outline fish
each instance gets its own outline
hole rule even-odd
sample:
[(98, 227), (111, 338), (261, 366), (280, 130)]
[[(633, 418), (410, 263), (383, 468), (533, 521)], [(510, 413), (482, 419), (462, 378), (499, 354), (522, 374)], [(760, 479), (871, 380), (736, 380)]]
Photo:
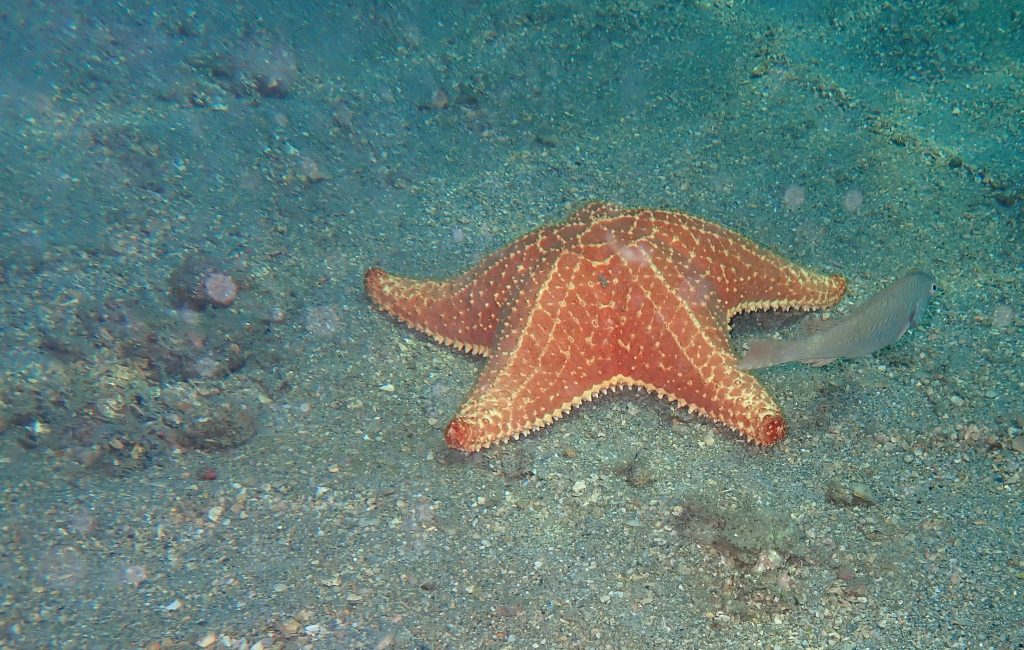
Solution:
[(856, 307), (844, 318), (817, 322), (815, 331), (804, 338), (789, 340), (756, 340), (751, 343), (747, 353), (737, 364), (738, 368), (746, 370), (764, 368), (794, 361), (816, 366), (823, 366), (837, 359), (867, 356), (894, 343), (910, 329), (917, 326), (923, 317), (930, 298), (938, 289), (934, 277), (927, 272), (914, 269)]

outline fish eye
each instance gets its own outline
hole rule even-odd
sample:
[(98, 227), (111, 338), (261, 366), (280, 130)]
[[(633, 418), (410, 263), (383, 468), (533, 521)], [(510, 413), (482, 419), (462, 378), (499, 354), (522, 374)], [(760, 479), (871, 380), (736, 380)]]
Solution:
[(932, 283), (930, 290), (931, 293), (933, 294), (937, 292), (938, 290), (938, 286), (936, 285), (938, 284)]

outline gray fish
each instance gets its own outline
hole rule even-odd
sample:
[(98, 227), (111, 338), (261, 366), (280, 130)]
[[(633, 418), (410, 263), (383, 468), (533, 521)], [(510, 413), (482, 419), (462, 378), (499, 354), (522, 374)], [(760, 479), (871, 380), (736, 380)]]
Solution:
[(822, 366), (838, 358), (866, 356), (897, 341), (907, 330), (919, 324), (931, 296), (937, 289), (933, 276), (923, 271), (913, 270), (855, 308), (843, 318), (819, 322), (817, 331), (804, 338), (789, 341), (773, 340), (754, 340), (746, 355), (736, 366), (741, 369), (763, 368), (793, 361)]

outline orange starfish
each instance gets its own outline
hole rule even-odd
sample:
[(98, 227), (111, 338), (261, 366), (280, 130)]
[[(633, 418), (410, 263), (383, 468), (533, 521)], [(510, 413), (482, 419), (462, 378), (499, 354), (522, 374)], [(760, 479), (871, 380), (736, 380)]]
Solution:
[(489, 358), (465, 404), (445, 430), (448, 445), (469, 452), (524, 435), (551, 423), (575, 406), (606, 391), (624, 386), (639, 386), (739, 431), (756, 444), (769, 445), (783, 437), (787, 426), (780, 410), (756, 378), (738, 368), (727, 337), (730, 319), (738, 313), (766, 309), (817, 309), (835, 304), (846, 290), (843, 277), (822, 275), (785, 260), (724, 227), (682, 213), (621, 207), (606, 203), (590, 203), (561, 224), (537, 229), (493, 254), (462, 275), (441, 282), (398, 277), (374, 267), (365, 272), (367, 294), (380, 309), (445, 344)]

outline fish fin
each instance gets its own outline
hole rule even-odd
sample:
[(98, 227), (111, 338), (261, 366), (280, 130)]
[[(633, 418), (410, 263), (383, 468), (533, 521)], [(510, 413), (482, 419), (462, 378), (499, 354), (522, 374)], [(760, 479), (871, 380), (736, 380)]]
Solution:
[(810, 359), (800, 360), (800, 362), (813, 367), (822, 367), (830, 363), (837, 358), (826, 358), (824, 359)]
[(750, 342), (748, 350), (744, 357), (737, 364), (737, 368), (744, 370), (763, 368), (772, 366), (789, 361), (782, 356), (787, 342), (779, 340), (759, 339)]

